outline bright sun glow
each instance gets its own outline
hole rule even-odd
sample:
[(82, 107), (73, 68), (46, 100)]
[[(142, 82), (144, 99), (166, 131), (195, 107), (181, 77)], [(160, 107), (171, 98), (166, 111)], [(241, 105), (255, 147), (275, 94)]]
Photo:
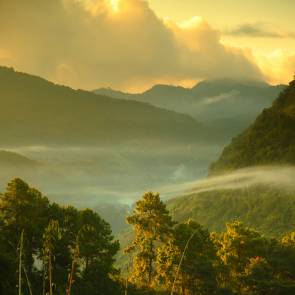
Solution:
[(118, 12), (119, 8), (119, 4), (120, 0), (109, 0), (110, 2), (110, 6), (111, 4), (112, 9), (114, 12)]

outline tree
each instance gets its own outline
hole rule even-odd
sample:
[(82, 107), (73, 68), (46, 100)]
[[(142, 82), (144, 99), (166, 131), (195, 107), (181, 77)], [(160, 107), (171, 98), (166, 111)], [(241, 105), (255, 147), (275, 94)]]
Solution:
[(125, 250), (128, 252), (135, 252), (133, 267), (132, 279), (141, 287), (151, 287), (155, 276), (156, 247), (157, 244), (165, 241), (171, 234), (174, 223), (171, 218), (165, 204), (160, 199), (160, 195), (150, 192), (143, 195), (142, 199), (137, 202), (131, 215), (127, 217), (127, 223), (133, 225), (135, 230), (135, 237), (131, 246)]
[(8, 183), (6, 191), (1, 197), (0, 206), (0, 214), (2, 219), (1, 230), (3, 236), (7, 244), (6, 248), (12, 253), (15, 253), (18, 245), (22, 230), (24, 233), (24, 245), (23, 249), (24, 257), (24, 264), (28, 272), (29, 276), (32, 276), (34, 256), (38, 254), (38, 249), (42, 248), (42, 234), (45, 227), (48, 222), (48, 212), (49, 202), (47, 198), (43, 196), (39, 191), (31, 187), (21, 179), (17, 178)]
[(217, 290), (217, 283), (215, 265), (217, 260), (216, 249), (208, 231), (204, 229), (197, 223), (191, 220), (187, 222), (177, 225), (173, 231), (173, 235), (166, 244), (159, 248), (157, 259), (157, 278), (160, 285), (164, 285), (165, 289), (170, 290), (173, 288), (174, 294), (214, 294)]
[(218, 253), (224, 264), (228, 267), (229, 271), (229, 275), (228, 282), (230, 282), (231, 287), (238, 292), (241, 292), (242, 287), (240, 278), (244, 273), (245, 269), (249, 263), (251, 258), (254, 258), (258, 256), (263, 258), (267, 256), (268, 249), (268, 241), (259, 233), (249, 228), (245, 227), (240, 221), (235, 221), (226, 225), (227, 231), (221, 235), (220, 241), (220, 247)]
[(45, 230), (43, 236), (43, 250), (42, 252), (43, 270), (44, 279), (43, 284), (43, 294), (45, 294), (45, 290), (46, 280), (48, 277), (48, 285), (49, 295), (53, 295), (53, 285), (54, 287), (53, 278), (53, 262), (55, 258), (54, 253), (55, 247), (57, 243), (57, 241), (61, 239), (61, 234), (58, 221), (54, 220), (51, 220)]
[(17, 274), (21, 274), (18, 281), (23, 281), (21, 292), (26, 292), (32, 285), (33, 294), (45, 294), (45, 292), (63, 294), (67, 293), (68, 281), (68, 274), (71, 274), (71, 294), (111, 294), (116, 294), (118, 285), (111, 276), (115, 273), (114, 266), (114, 257), (119, 248), (119, 243), (113, 240), (110, 225), (103, 220), (91, 210), (80, 211), (72, 207), (62, 207), (55, 203), (50, 204), (47, 198), (19, 178), (10, 181), (5, 192), (0, 198), (0, 293), (14, 294), (18, 282)]
[(11, 249), (11, 245), (8, 244), (6, 238), (3, 233), (2, 228), (2, 220), (0, 217), (0, 279), (0, 294), (5, 294), (10, 295), (15, 294), (15, 293), (14, 289), (17, 283), (16, 282), (15, 271), (17, 267), (15, 256), (16, 252), (12, 252)]
[[(61, 239), (55, 241), (54, 255), (55, 259), (54, 259), (53, 263), (55, 278), (55, 282), (57, 286), (57, 291), (59, 294), (66, 293), (69, 270), (72, 266), (72, 255), (75, 251), (77, 245), (76, 241), (79, 230), (80, 225), (79, 224), (80, 212), (76, 208), (69, 206), (64, 206), (62, 207), (54, 203), (50, 205), (49, 211), (49, 215), (50, 219), (58, 221), (59, 225), (59, 229), (62, 235), (61, 234)], [(75, 268), (75, 273), (72, 275), (76, 276), (76, 272), (78, 271), (78, 268)]]
[(259, 257), (254, 257), (249, 259), (249, 261), (244, 270), (244, 272), (241, 276), (240, 280), (243, 287), (242, 292), (243, 294), (264, 295), (273, 294), (274, 287), (273, 280), (273, 274), (272, 269), (269, 263), (265, 258)]
[(110, 276), (116, 273), (116, 271), (113, 266), (115, 256), (119, 249), (119, 242), (114, 240), (111, 231), (110, 225), (101, 219), (99, 215), (91, 210), (87, 209), (79, 212), (79, 226), (80, 228), (77, 234), (77, 238), (79, 250), (79, 260), (81, 263), (81, 278), (78, 282), (79, 286), (74, 286), (73, 289), (77, 294), (108, 294), (117, 293), (114, 291), (118, 286), (111, 280)]

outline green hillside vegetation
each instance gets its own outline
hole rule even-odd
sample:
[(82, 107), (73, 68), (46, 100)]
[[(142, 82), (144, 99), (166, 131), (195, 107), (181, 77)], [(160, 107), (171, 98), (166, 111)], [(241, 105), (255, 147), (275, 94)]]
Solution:
[(244, 132), (232, 140), (231, 144), (224, 149), (220, 157), (216, 162), (212, 164), (210, 174), (219, 174), (227, 171), (250, 166), (282, 164), (295, 164), (295, 81), (292, 81), (289, 85), (280, 95), (270, 108), (264, 110), (258, 117), (254, 123)]
[[(260, 185), (251, 185), (236, 189), (222, 189), (188, 195), (168, 201), (167, 206), (173, 217), (178, 221), (182, 222), (188, 219), (192, 218), (210, 230), (218, 232), (224, 231), (226, 222), (239, 219), (246, 225), (255, 228), (268, 237), (281, 237), (286, 232), (295, 230), (295, 189), (274, 185)], [(293, 81), (280, 95), (270, 108), (264, 110), (247, 130), (237, 137), (233, 139), (231, 144), (225, 148), (220, 157), (211, 167), (210, 174), (226, 175), (227, 172), (246, 167), (266, 165), (270, 166), (275, 165), (295, 165), (295, 81)], [(271, 291), (264, 294), (273, 294)]]
[(56, 85), (41, 78), (22, 73), (16, 72), (12, 69), (0, 67), (0, 105), (1, 109), (0, 124), (1, 140), (7, 144), (56, 144), (61, 143), (74, 144), (104, 143), (102, 144), (130, 141), (151, 141), (186, 142), (199, 141), (207, 137), (202, 126), (189, 116), (157, 108), (144, 103), (115, 99), (81, 90), (74, 90), (67, 87)]
[(127, 222), (134, 227), (134, 235), (129, 247), (125, 251), (130, 259), (129, 282), (151, 294), (235, 294), (248, 295), (261, 294), (293, 294), (295, 290), (295, 269), (293, 263), (295, 262), (294, 233), (284, 234), (282, 238), (276, 239), (267, 238), (257, 231), (246, 226), (239, 221), (235, 220), (227, 224), (220, 233), (210, 232), (197, 222), (191, 219), (179, 223), (174, 222), (166, 206), (161, 200), (158, 194), (146, 193), (135, 205), (132, 213), (127, 218)]
[(241, 189), (213, 191), (200, 193), (173, 199), (167, 202), (167, 206), (174, 218), (178, 221), (183, 221), (192, 218), (210, 230), (219, 232), (223, 231), (226, 222), (238, 219), (242, 221), (247, 226), (255, 228), (261, 232), (268, 236), (280, 236), (287, 232), (295, 229), (295, 191), (282, 190), (278, 188), (262, 186), (257, 186)]
[(295, 291), (295, 232), (285, 233), (282, 238), (270, 239), (253, 229), (236, 220), (227, 224), (222, 233), (210, 232), (196, 221), (175, 222), (158, 193), (146, 193), (135, 205), (127, 220), (134, 230), (133, 239), (125, 250), (125, 254), (128, 268), (118, 269), (114, 268), (114, 258), (119, 248), (119, 243), (113, 239), (110, 226), (96, 213), (88, 209), (79, 210), (69, 206), (65, 207), (50, 202), (43, 194), (20, 179), (12, 179), (0, 199), (0, 293), (8, 295), (19, 294), (78, 294), (104, 295), (137, 294), (187, 294), (220, 295), (225, 294), (260, 295), (293, 295)]

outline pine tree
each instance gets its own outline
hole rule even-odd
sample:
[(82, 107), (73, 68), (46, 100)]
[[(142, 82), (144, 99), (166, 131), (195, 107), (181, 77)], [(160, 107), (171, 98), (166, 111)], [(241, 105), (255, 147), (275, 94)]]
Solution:
[(135, 230), (135, 238), (131, 246), (125, 250), (128, 252), (134, 252), (135, 254), (133, 265), (132, 279), (141, 287), (151, 287), (154, 281), (155, 275), (156, 248), (160, 243), (165, 241), (171, 234), (172, 228), (174, 224), (169, 214), (165, 204), (161, 200), (159, 194), (151, 192), (144, 194), (143, 198), (137, 202), (132, 214), (127, 217), (127, 223), (133, 225)]

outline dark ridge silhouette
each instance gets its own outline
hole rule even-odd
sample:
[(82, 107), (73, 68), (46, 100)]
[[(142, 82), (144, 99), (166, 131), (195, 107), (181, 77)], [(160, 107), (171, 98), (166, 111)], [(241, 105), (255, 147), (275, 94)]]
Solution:
[(81, 90), (74, 90), (68, 87), (57, 85), (35, 76), (17, 72), (10, 68), (0, 67), (0, 104), (1, 108), (0, 125), (1, 139), (6, 144), (57, 144), (61, 143), (68, 144), (103, 144), (129, 141), (170, 142), (194, 142), (208, 139), (207, 133), (201, 125), (188, 115), (179, 114), (152, 106), (145, 103), (116, 99)]

